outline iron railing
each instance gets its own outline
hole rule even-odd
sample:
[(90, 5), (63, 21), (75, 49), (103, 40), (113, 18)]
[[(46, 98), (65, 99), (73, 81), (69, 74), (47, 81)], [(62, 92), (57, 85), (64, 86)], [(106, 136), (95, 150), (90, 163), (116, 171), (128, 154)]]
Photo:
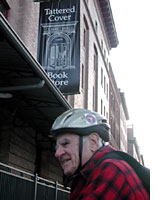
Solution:
[(58, 182), (54, 182), (40, 177), (36, 174), (34, 175), (18, 169), (2, 163), (0, 163), (0, 200), (68, 200), (70, 189), (68, 188), (64, 188), (63, 185), (59, 184)]

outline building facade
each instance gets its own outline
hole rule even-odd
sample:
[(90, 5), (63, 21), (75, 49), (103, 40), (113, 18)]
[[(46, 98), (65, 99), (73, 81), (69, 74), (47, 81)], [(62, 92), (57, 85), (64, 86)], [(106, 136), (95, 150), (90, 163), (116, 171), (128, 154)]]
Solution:
[(137, 141), (136, 137), (134, 135), (134, 127), (135, 126), (131, 125), (127, 127), (127, 138), (128, 144), (127, 149), (128, 147), (128, 153), (132, 156), (140, 163), (143, 165), (144, 165), (144, 162), (143, 157), (140, 153), (140, 151)]
[[(80, 94), (68, 96), (68, 100), (74, 108), (78, 107), (90, 109), (96, 111), (101, 114), (109, 120), (109, 60), (110, 52), (111, 48), (117, 47), (118, 41), (117, 34), (115, 28), (111, 9), (109, 1), (92, 1), (84, 0), (80, 2), (80, 54), (81, 54), (80, 61), (81, 72), (80, 75)], [(111, 28), (111, 32), (107, 32), (109, 28)]]

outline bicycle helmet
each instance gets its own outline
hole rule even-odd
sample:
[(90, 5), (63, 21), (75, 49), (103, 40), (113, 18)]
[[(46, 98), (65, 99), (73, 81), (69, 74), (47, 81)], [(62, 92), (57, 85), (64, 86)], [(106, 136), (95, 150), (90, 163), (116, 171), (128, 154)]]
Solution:
[(106, 142), (110, 141), (109, 140), (109, 137), (110, 127), (107, 121), (104, 117), (100, 115), (96, 112), (85, 109), (72, 109), (63, 113), (59, 116), (58, 116), (53, 125), (50, 131), (50, 135), (51, 137), (55, 137), (60, 134), (65, 133), (72, 133), (81, 136), (85, 136), (95, 132), (96, 133), (98, 133), (101, 138)]

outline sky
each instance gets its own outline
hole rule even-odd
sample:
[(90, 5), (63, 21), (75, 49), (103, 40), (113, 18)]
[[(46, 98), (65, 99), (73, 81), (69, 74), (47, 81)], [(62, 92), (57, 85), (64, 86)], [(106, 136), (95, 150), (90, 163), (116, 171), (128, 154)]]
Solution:
[(111, 50), (111, 62), (117, 85), (125, 95), (128, 110), (130, 119), (128, 122), (129, 126), (131, 123), (134, 127), (134, 135), (137, 139), (138, 144), (140, 151), (144, 158), (144, 162), (147, 167), (152, 168), (154, 164), (153, 153), (155, 144), (153, 136), (154, 132), (155, 132), (154, 127), (155, 124), (154, 119), (155, 106), (154, 105), (155, 99), (154, 95), (155, 91), (155, 60), (155, 50), (155, 0), (110, 0), (113, 16), (118, 37), (119, 43), (117, 48)]

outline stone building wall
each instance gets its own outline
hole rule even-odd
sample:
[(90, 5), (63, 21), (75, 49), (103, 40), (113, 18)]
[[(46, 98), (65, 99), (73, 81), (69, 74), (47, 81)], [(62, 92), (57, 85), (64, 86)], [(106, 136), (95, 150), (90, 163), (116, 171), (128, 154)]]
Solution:
[[(101, 13), (96, 13), (99, 9), (98, 4), (93, 1), (88, 1), (84, 0), (79, 2), (81, 3), (80, 7), (80, 45), (80, 66), (81, 70), (80, 77), (80, 94), (74, 95), (74, 103), (73, 107), (77, 108), (82, 107), (90, 109), (95, 111), (93, 104), (93, 87), (96, 87), (95, 97), (96, 99), (96, 109), (99, 113), (104, 115), (104, 111), (102, 114), (100, 110), (105, 110), (105, 116), (108, 120), (109, 107), (109, 103), (108, 99), (109, 99), (108, 89), (109, 85), (108, 64), (107, 57), (108, 59), (109, 49), (106, 37), (105, 28), (102, 19)], [(101, 86), (101, 67), (103, 70), (103, 80), (105, 76), (106, 82), (106, 93), (104, 90), (104, 85)], [(97, 69), (94, 70), (94, 62), (95, 48), (97, 52)], [(82, 67), (84, 67), (84, 88), (82, 88)], [(104, 103), (101, 106), (101, 100)], [(86, 43), (84, 47), (84, 39)], [(95, 83), (98, 82), (98, 85)]]
[(31, 0), (7, 0), (7, 2), (10, 7), (10, 9), (8, 13), (8, 20), (10, 24), (17, 33), (28, 49), (35, 58), (36, 58), (37, 54), (37, 50), (38, 34), (39, 13), (39, 8), (40, 4), (39, 3), (35, 3)]

